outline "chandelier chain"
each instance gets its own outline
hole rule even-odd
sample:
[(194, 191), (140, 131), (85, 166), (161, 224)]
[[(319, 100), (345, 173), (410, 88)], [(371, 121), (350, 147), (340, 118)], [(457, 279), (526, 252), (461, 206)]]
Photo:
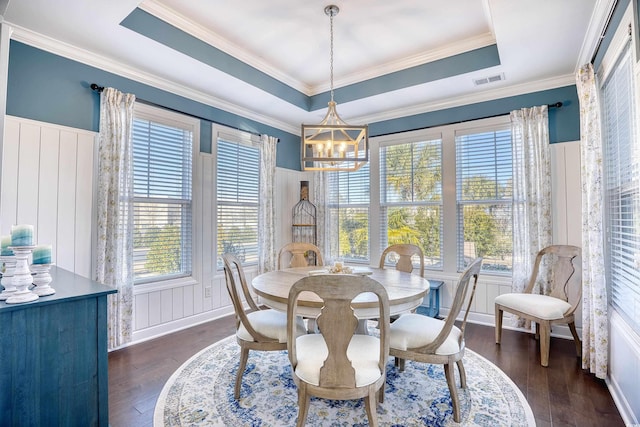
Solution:
[(334, 49), (333, 51), (334, 41), (333, 18), (334, 14), (330, 12), (330, 91), (331, 101), (334, 101), (334, 69), (333, 65), (334, 59)]

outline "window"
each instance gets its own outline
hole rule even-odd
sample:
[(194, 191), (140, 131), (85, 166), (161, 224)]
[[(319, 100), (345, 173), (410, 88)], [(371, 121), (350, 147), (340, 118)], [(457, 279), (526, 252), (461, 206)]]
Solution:
[(217, 168), (216, 177), (217, 217), (217, 236), (218, 270), (223, 268), (220, 256), (225, 253), (234, 253), (244, 265), (258, 265), (258, 226), (260, 153), (257, 137), (243, 132), (213, 132), (218, 137), (215, 143)]
[(342, 258), (346, 261), (368, 262), (370, 258), (369, 251), (369, 201), (370, 187), (369, 164), (367, 163), (355, 172), (330, 172), (328, 180), (328, 194), (330, 238), (330, 255), (335, 258)]
[(513, 198), (512, 183), (512, 154), (510, 129), (497, 129), (493, 128), (456, 132), (456, 180), (457, 214), (458, 225), (457, 230), (457, 269), (462, 270), (474, 259), (479, 256), (484, 257), (482, 269), (497, 272), (512, 272), (512, 202)]
[(634, 121), (634, 92), (633, 71), (630, 46), (627, 44), (619, 59), (612, 69), (602, 87), (604, 177), (607, 259), (607, 281), (610, 287), (611, 302), (627, 320), (636, 332), (640, 333), (640, 144), (635, 136)]
[[(420, 247), (425, 257), (425, 267), (442, 268), (442, 153), (441, 146), (443, 141), (439, 138), (431, 140), (403, 143), (380, 147), (380, 231), (381, 249), (396, 243), (411, 243)], [(414, 263), (420, 262), (414, 259)]]
[(136, 283), (150, 282), (192, 275), (192, 164), (194, 136), (199, 128), (199, 121), (180, 115), (138, 104), (135, 108), (132, 134), (133, 142), (133, 159), (134, 199), (133, 203), (134, 231), (134, 278)]

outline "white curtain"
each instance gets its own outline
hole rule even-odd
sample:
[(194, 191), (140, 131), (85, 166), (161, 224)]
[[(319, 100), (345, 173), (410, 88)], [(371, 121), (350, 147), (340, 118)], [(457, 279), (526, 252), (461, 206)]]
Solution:
[[(513, 273), (512, 292), (522, 292), (526, 286), (533, 267), (533, 262), (538, 251), (543, 248), (552, 244), (551, 182), (550, 175), (550, 154), (548, 130), (548, 116), (547, 105), (537, 107), (525, 108), (511, 112), (512, 143), (514, 152), (513, 159), (513, 190), (514, 194), (513, 219)], [(543, 293), (547, 293), (547, 289), (539, 289)]]
[(132, 202), (133, 190), (132, 149), (131, 136), (135, 96), (131, 94), (124, 94), (113, 88), (105, 88), (101, 95), (100, 114), (97, 210), (97, 241), (96, 280), (118, 290), (116, 294), (108, 295), (108, 348), (113, 349), (132, 341), (133, 288), (133, 280), (132, 265), (133, 261)]
[(582, 199), (582, 278), (583, 282), (582, 305), (582, 367), (589, 370), (599, 378), (606, 379), (608, 363), (608, 311), (604, 259), (603, 198), (602, 181), (603, 177), (602, 164), (602, 148), (600, 106), (596, 81), (592, 64), (588, 63), (580, 68), (576, 75), (576, 80), (580, 106)]
[(328, 177), (328, 173), (321, 171), (315, 171), (313, 174), (313, 202), (316, 207), (316, 221), (317, 245), (321, 250), (325, 263), (330, 263), (331, 259), (328, 228), (329, 226), (329, 220), (328, 199), (327, 195), (328, 187), (327, 181)]
[(274, 186), (276, 166), (276, 152), (278, 139), (267, 135), (261, 135), (260, 160), (260, 188), (258, 222), (259, 273), (262, 273), (275, 270), (277, 257), (275, 245), (275, 190)]

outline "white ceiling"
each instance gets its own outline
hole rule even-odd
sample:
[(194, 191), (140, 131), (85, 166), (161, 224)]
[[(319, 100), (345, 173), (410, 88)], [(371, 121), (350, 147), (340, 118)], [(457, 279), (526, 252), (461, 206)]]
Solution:
[[(332, 2), (341, 8), (334, 20), (334, 80), (337, 88), (493, 44), (499, 49), (500, 65), (338, 104), (338, 112), (350, 123), (371, 122), (454, 106), (574, 84), (575, 69), (590, 59), (607, 0), (421, 0), (269, 0), (243, 0), (239, 1), (205, 0), (8, 0), (3, 19), (14, 28), (13, 38), (145, 83), (296, 133), (301, 122), (314, 123), (323, 117), (326, 109), (309, 112), (247, 83), (120, 25), (123, 20), (137, 7), (229, 54), (308, 96), (329, 90), (329, 20), (323, 8)], [(472, 80), (502, 73), (506, 80), (476, 87)]]

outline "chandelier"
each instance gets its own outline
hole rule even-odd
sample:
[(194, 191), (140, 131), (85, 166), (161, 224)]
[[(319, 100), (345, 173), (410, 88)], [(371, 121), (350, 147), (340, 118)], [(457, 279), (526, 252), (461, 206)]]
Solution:
[(368, 161), (368, 125), (356, 126), (350, 125), (340, 118), (336, 110), (336, 104), (334, 97), (333, 54), (333, 18), (339, 13), (339, 8), (333, 4), (325, 7), (324, 12), (330, 19), (330, 99), (327, 113), (321, 123), (316, 125), (310, 125), (302, 124), (301, 131), (302, 140), (301, 147), (301, 156), (302, 170), (311, 171), (356, 171)]

